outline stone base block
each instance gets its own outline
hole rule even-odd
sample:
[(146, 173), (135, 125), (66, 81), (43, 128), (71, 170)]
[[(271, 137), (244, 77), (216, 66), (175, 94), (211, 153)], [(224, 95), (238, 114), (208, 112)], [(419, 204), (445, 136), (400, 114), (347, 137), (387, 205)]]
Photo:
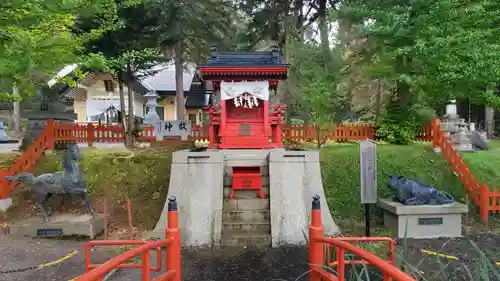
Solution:
[(54, 215), (49, 222), (44, 222), (42, 217), (33, 217), (16, 223), (10, 226), (10, 234), (16, 236), (39, 237), (47, 237), (70, 236), (76, 235), (81, 236), (87, 236), (93, 239), (98, 235), (104, 231), (104, 216), (101, 214), (97, 214), (94, 219), (90, 214), (81, 215), (77, 214), (63, 214), (59, 215)]
[(5, 199), (0, 199), (0, 211), (5, 212), (12, 204), (12, 198), (9, 198)]
[(378, 204), (384, 211), (384, 225), (398, 238), (421, 238), (462, 237), (462, 226), (461, 219), (463, 214), (468, 212), (468, 206), (464, 204), (456, 202), (444, 205), (429, 205), (409, 206), (390, 200), (379, 200)]

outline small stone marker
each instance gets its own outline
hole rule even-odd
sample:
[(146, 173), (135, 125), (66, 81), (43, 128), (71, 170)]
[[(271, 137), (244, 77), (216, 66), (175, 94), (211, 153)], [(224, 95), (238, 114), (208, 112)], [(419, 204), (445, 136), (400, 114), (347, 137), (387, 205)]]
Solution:
[(377, 204), (377, 182), (376, 171), (377, 173), (376, 164), (376, 143), (371, 140), (364, 140), (360, 142), (360, 180), (361, 202), (365, 207), (365, 226), (366, 236), (369, 237), (370, 235), (370, 204)]
[(360, 169), (361, 179), (361, 204), (377, 204), (377, 179), (376, 170), (377, 172), (376, 163), (376, 144), (372, 141), (368, 140), (364, 140), (360, 142), (360, 163), (361, 171)]

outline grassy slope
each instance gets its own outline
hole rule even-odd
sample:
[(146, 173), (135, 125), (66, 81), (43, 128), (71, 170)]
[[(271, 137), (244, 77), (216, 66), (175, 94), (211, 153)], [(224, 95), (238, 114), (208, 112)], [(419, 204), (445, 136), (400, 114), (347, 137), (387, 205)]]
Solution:
[[(449, 166), (442, 160), (441, 156), (432, 152), (429, 144), (417, 144), (410, 146), (399, 146), (387, 144), (379, 144), (377, 148), (377, 177), (379, 198), (386, 198), (390, 197), (387, 186), (388, 181), (384, 173), (398, 173), (409, 178), (417, 180), (427, 184), (435, 185), (438, 189), (448, 191), (459, 199), (463, 198), (463, 188), (460, 182), (453, 174)], [(327, 199), (332, 212), (339, 218), (360, 218), (363, 214), (360, 203), (359, 148), (358, 144), (345, 144), (341, 145), (332, 145), (321, 150), (322, 173)]]
[(480, 151), (472, 153), (463, 153), (462, 155), (466, 163), (469, 164), (469, 168), (473, 174), (481, 183), (490, 185), (492, 187), (500, 187), (500, 140), (494, 140), (489, 143), (490, 150), (484, 151)]
[[(170, 174), (171, 153), (148, 150), (133, 153), (119, 152), (103, 149), (82, 149), (83, 159), (79, 164), (81, 170), (84, 174), (89, 192), (96, 208), (102, 212), (102, 198), (108, 198), (110, 214), (117, 222), (124, 223), (127, 219), (126, 199), (131, 198), (133, 220), (135, 226), (145, 228), (153, 228), (163, 208), (167, 193)], [(62, 170), (60, 164), (61, 154), (55, 154), (42, 158), (33, 172), (36, 175)], [(8, 212), (19, 212), (21, 208), (27, 209), (22, 204), (15, 208), (11, 208)], [(0, 167), (6, 162), (11, 161), (4, 156), (0, 161)], [(25, 193), (21, 198), (30, 198)], [(79, 200), (71, 200), (79, 204)]]
[[(127, 154), (105, 150), (85, 149), (84, 158), (80, 165), (88, 184), (91, 195), (94, 199), (108, 197), (113, 217), (119, 221), (126, 220), (125, 198), (131, 197), (134, 225), (149, 228), (153, 227), (164, 203), (170, 174), (169, 170), (171, 157), (170, 153), (149, 150)], [(377, 149), (378, 187), (380, 198), (388, 197), (387, 178), (383, 173), (399, 173), (410, 178), (434, 185), (439, 189), (449, 191), (461, 201), (463, 197), (463, 187), (441, 156), (432, 152), (429, 144), (416, 144), (412, 146), (398, 146), (387, 144), (380, 144)], [(355, 144), (334, 144), (321, 150), (322, 173), (327, 199), (331, 210), (337, 218), (356, 220), (363, 215), (359, 199), (359, 146)], [(481, 182), (495, 185), (500, 177), (500, 172), (496, 169), (500, 164), (500, 150), (494, 150), (500, 146), (500, 142), (492, 142), (492, 150), (464, 155), (465, 160), (469, 163), (471, 169)], [(60, 155), (45, 156), (37, 165), (34, 174), (60, 170), (59, 163)], [(0, 155), (0, 168), (9, 166), (14, 155)]]

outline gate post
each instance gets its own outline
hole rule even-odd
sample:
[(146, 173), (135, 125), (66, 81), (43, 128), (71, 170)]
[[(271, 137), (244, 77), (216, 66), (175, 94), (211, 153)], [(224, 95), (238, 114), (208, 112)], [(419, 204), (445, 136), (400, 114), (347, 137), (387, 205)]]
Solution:
[(166, 247), (166, 271), (174, 271), (175, 275), (172, 281), (181, 281), (181, 255), (180, 232), (178, 218), (177, 202), (175, 197), (170, 197), (168, 204), (168, 224), (165, 235), (166, 235), (166, 239), (173, 238), (173, 242)]
[(322, 269), (324, 262), (324, 251), (322, 242), (317, 240), (323, 236), (322, 217), (321, 210), (320, 197), (317, 195), (313, 197), (312, 206), (311, 217), (311, 221), (309, 229), (309, 261), (310, 271), (309, 275), (310, 277), (309, 281), (321, 281), (321, 276), (314, 269)]
[(435, 148), (439, 146), (439, 139), (440, 123), (440, 119), (436, 118), (433, 118), (432, 125), (432, 144), (433, 148)]
[(486, 233), (488, 230), (489, 210), (490, 201), (489, 198), (489, 186), (485, 184), (482, 184), (480, 188), (480, 202), (479, 206), (480, 210), (480, 216), (484, 224), (484, 229)]

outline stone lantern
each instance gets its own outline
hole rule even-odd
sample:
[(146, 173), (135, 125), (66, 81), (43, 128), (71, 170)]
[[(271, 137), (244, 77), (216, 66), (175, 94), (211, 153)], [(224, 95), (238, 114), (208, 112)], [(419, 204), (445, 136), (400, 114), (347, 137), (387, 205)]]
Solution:
[(145, 95), (143, 96), (147, 99), (147, 103), (148, 111), (145, 117), (144, 118), (144, 124), (151, 125), (156, 125), (160, 120), (160, 118), (156, 111), (157, 103), (157, 99), (159, 96), (154, 91), (150, 91)]
[(144, 119), (144, 124), (153, 126), (157, 140), (162, 140), (159, 138), (161, 138), (159, 133), (161, 120), (157, 112), (156, 113), (157, 100), (158, 96), (155, 91), (150, 91), (145, 95), (143, 96), (147, 99), (147, 103), (148, 111)]

